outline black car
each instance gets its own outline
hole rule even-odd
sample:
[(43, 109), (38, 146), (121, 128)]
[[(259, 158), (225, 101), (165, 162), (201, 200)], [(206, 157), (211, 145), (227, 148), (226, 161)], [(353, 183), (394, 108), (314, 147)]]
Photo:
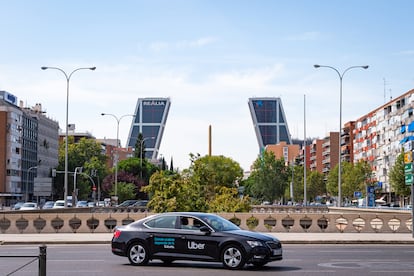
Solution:
[(111, 245), (113, 254), (127, 257), (132, 265), (146, 265), (150, 260), (158, 259), (166, 263), (170, 263), (175, 260), (186, 260), (216, 262), (222, 262), (227, 269), (241, 269), (246, 264), (252, 264), (256, 266), (262, 266), (271, 261), (282, 260), (282, 246), (279, 240), (269, 235), (243, 230), (231, 222), (217, 215), (208, 213), (181, 212), (153, 215), (124, 226), (115, 227)]

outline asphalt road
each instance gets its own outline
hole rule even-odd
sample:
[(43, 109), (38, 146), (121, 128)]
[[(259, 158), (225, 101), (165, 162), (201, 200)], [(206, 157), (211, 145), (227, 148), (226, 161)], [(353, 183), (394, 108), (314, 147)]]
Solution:
[[(297, 245), (289, 244), (284, 246), (284, 260), (271, 263), (259, 270), (249, 266), (240, 271), (231, 271), (224, 269), (220, 263), (176, 262), (167, 266), (155, 260), (145, 267), (134, 267), (129, 264), (127, 258), (119, 257), (112, 254), (109, 245), (51, 245), (47, 247), (47, 276), (81, 275), (94, 276), (115, 275), (119, 276), (128, 275), (162, 276), (166, 275), (177, 276), (206, 276), (219, 275), (223, 276), (238, 275), (333, 275), (337, 276), (362, 275), (412, 275), (414, 268), (414, 245), (334, 245), (330, 244), (324, 245)], [(17, 276), (38, 275), (38, 263), (36, 258), (0, 258), (0, 275), (9, 275)], [(1, 245), (0, 250), (0, 256), (38, 256), (40, 247), (34, 245)], [(10, 275), (21, 266), (25, 267)]]

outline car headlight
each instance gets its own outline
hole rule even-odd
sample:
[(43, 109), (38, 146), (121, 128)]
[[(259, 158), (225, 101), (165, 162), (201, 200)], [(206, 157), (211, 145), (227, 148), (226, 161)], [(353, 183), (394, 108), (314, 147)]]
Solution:
[(247, 241), (248, 244), (253, 248), (258, 246), (262, 246), (263, 244), (262, 242), (258, 241)]

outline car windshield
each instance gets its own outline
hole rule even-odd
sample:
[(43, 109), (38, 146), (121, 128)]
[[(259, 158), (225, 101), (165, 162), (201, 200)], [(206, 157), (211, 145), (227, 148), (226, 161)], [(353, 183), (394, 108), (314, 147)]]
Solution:
[(215, 231), (227, 231), (240, 230), (240, 228), (236, 225), (230, 221), (223, 218), (219, 216), (210, 214), (206, 214), (199, 217), (202, 220), (212, 227)]

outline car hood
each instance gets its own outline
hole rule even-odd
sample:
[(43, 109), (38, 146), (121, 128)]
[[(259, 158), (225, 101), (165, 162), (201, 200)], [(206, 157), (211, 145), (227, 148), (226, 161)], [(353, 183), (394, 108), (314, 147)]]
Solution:
[(228, 232), (230, 233), (242, 236), (249, 238), (258, 239), (268, 241), (278, 239), (274, 237), (266, 234), (255, 232), (244, 230), (234, 230)]

